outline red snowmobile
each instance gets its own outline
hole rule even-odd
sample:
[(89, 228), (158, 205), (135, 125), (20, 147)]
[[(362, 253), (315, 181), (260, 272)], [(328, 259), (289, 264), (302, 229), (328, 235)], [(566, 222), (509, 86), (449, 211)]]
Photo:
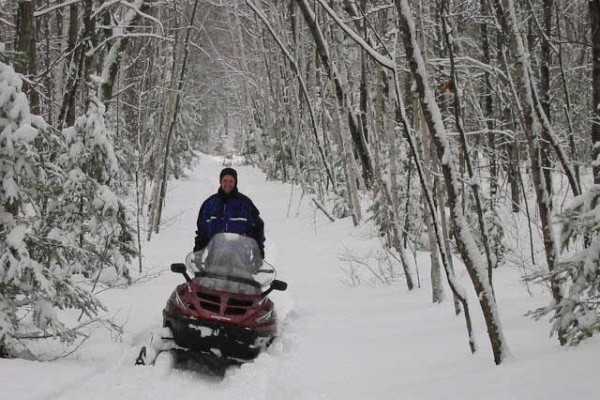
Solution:
[[(148, 351), (144, 346), (135, 364), (144, 364), (153, 363), (159, 353), (164, 350), (176, 349), (180, 355), (188, 352), (210, 354), (217, 357), (240, 362), (252, 360), (274, 341), (277, 330), (277, 319), (273, 303), (267, 296), (274, 290), (286, 290), (287, 286), (285, 282), (275, 279), (276, 273), (271, 265), (263, 264), (257, 243), (252, 238), (230, 233), (222, 233), (214, 236), (204, 251), (191, 253), (186, 258), (186, 264), (178, 263), (171, 265), (171, 271), (184, 275), (186, 282), (178, 285), (168, 300), (163, 313), (163, 328), (160, 334), (162, 341), (151, 341)], [(191, 278), (187, 271), (193, 273)]]

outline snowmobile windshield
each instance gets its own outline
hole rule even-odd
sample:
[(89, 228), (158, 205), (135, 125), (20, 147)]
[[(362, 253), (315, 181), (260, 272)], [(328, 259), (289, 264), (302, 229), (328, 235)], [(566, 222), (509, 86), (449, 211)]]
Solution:
[(251, 238), (232, 233), (219, 233), (213, 237), (205, 249), (188, 254), (186, 261), (187, 268), (194, 272), (195, 279), (199, 279), (201, 284), (212, 289), (245, 294), (257, 294), (266, 289), (275, 278), (275, 271), (270, 265), (263, 264), (257, 242)]

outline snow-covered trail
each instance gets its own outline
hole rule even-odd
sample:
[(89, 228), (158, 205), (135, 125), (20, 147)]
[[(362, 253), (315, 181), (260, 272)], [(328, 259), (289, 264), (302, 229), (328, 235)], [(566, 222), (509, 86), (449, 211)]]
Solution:
[[(349, 276), (343, 269), (349, 265), (339, 259), (344, 254), (364, 255), (375, 252), (379, 245), (368, 223), (356, 230), (348, 220), (331, 223), (295, 190), (290, 201), (291, 187), (277, 182), (266, 182), (263, 173), (250, 167), (237, 167), (240, 191), (253, 199), (266, 223), (266, 259), (277, 266), (279, 278), (288, 282), (288, 291), (272, 293), (281, 321), (281, 336), (268, 351), (253, 362), (229, 369), (223, 380), (197, 373), (159, 367), (134, 367), (133, 362), (141, 344), (152, 329), (161, 325), (161, 310), (173, 289), (183, 278), (168, 271), (171, 262), (181, 262), (193, 246), (196, 216), (201, 202), (216, 190), (221, 164), (210, 156), (200, 156), (197, 168), (186, 177), (169, 183), (161, 232), (143, 245), (145, 269), (159, 275), (126, 289), (115, 289), (103, 293), (102, 298), (117, 322), (125, 324), (121, 342), (98, 330), (78, 353), (60, 361), (43, 363), (20, 360), (0, 360), (0, 399), (22, 400), (169, 399), (307, 399), (590, 399), (595, 398), (600, 389), (597, 377), (600, 370), (600, 341), (594, 340), (575, 349), (563, 350), (547, 335), (548, 325), (522, 317), (525, 312), (548, 301), (546, 296), (528, 297), (518, 278), (518, 270), (500, 269), (495, 278), (502, 320), (513, 357), (504, 366), (494, 366), (475, 296), (471, 293), (470, 300), (480, 351), (473, 356), (469, 353), (462, 316), (453, 317), (450, 301), (440, 305), (430, 305), (428, 260), (424, 254), (419, 257), (419, 270), (423, 288), (409, 293), (401, 279), (393, 285), (376, 285), (366, 281), (356, 288), (341, 282)], [(463, 272), (462, 277), (468, 287), (467, 276)]]

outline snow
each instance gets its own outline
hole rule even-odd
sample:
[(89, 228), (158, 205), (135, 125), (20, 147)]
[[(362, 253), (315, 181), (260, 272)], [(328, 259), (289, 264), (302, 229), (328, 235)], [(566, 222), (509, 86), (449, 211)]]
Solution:
[[(402, 279), (385, 286), (365, 271), (358, 271), (362, 276), (361, 285), (353, 287), (343, 283), (345, 263), (340, 257), (350, 248), (354, 256), (366, 255), (380, 246), (373, 227), (366, 223), (356, 229), (349, 218), (332, 223), (296, 190), (290, 204), (291, 186), (266, 180), (261, 172), (250, 167), (237, 166), (240, 191), (250, 197), (260, 210), (266, 225), (266, 259), (278, 268), (278, 278), (289, 283), (288, 291), (271, 293), (280, 321), (280, 338), (254, 362), (228, 369), (223, 379), (197, 372), (172, 370), (165, 361), (154, 367), (133, 367), (139, 348), (152, 330), (160, 327), (162, 309), (174, 287), (182, 281), (182, 277), (169, 271), (169, 264), (182, 261), (192, 247), (198, 209), (203, 200), (216, 191), (221, 160), (201, 155), (197, 165), (188, 177), (169, 183), (161, 233), (144, 243), (143, 257), (145, 271), (149, 276), (130, 287), (105, 290), (99, 295), (108, 308), (107, 315), (124, 326), (121, 339), (101, 329), (90, 330), (90, 337), (76, 353), (50, 362), (0, 359), (0, 398), (13, 400), (188, 399), (284, 399), (288, 400), (363, 399), (484, 399), (488, 400), (525, 399), (596, 399), (600, 388), (598, 360), (600, 356), (600, 338), (594, 338), (574, 348), (561, 348), (556, 339), (548, 337), (549, 321), (534, 321), (523, 316), (528, 311), (548, 303), (552, 297), (546, 288), (529, 283), (533, 296), (528, 295), (517, 268), (508, 266), (495, 270), (495, 289), (504, 329), (513, 357), (498, 367), (494, 365), (482, 315), (466, 271), (459, 261), (455, 259), (456, 277), (468, 291), (475, 333), (480, 351), (470, 355), (462, 316), (454, 316), (451, 297), (443, 304), (430, 304), (429, 254), (418, 253), (417, 258), (422, 287), (409, 293)], [(58, 357), (59, 342), (43, 345), (48, 359)]]
[(18, 187), (12, 175), (12, 171), (9, 171), (4, 178), (2, 184), (2, 188), (4, 192), (6, 199), (18, 199)]
[(116, 212), (119, 207), (119, 202), (118, 198), (112, 190), (107, 186), (103, 185), (98, 188), (95, 197), (93, 201), (93, 204), (96, 209), (101, 210), (102, 214), (112, 210)]
[(7, 235), (6, 239), (6, 243), (12, 248), (17, 249), (21, 247), (23, 243), (23, 240), (27, 230), (27, 227), (22, 225), (18, 225)]
[(64, 245), (68, 244), (69, 242), (62, 232), (57, 228), (52, 228), (48, 233), (46, 237), (48, 240), (52, 240), (60, 243)]

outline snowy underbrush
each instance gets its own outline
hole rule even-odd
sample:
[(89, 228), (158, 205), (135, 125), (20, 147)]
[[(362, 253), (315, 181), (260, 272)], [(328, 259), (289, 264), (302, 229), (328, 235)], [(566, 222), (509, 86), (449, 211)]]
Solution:
[[(142, 273), (134, 272), (132, 277), (125, 278), (112, 268), (103, 268), (93, 280), (81, 274), (72, 275), (70, 279), (75, 286), (84, 291), (92, 294), (100, 302), (101, 308), (96, 316), (86, 315), (78, 310), (66, 308), (58, 309), (48, 305), (43, 309), (36, 307), (22, 307), (19, 311), (18, 318), (20, 323), (19, 338), (16, 342), (14, 357), (42, 361), (51, 361), (72, 356), (77, 356), (77, 352), (91, 341), (110, 342), (116, 343), (121, 342), (124, 329), (129, 319), (126, 303), (117, 308), (113, 306), (107, 307), (105, 301), (123, 296), (131, 290), (166, 273), (165, 271), (150, 271)], [(59, 321), (64, 327), (65, 334), (59, 336), (49, 333), (40, 332), (36, 319), (40, 319), (40, 314), (44, 314), (46, 318), (51, 318)]]
[(370, 249), (366, 252), (354, 251), (349, 249), (345, 249), (344, 253), (340, 255), (339, 259), (346, 265), (341, 269), (345, 276), (342, 278), (342, 282), (348, 286), (355, 287), (365, 283), (371, 285), (384, 284), (388, 285), (396, 282), (401, 278), (401, 273), (396, 261), (392, 258), (389, 252), (383, 249)]

